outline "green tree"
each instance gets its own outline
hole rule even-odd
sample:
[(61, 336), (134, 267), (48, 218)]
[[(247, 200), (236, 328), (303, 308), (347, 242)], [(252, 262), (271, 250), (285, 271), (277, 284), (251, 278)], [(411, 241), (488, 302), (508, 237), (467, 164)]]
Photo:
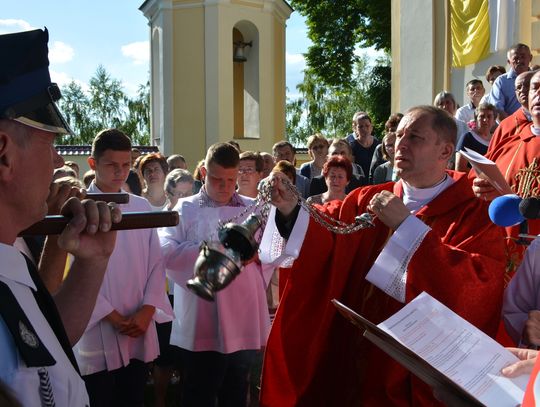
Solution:
[(81, 144), (88, 144), (88, 140), (91, 140), (91, 135), (95, 133), (94, 123), (91, 119), (91, 109), (89, 100), (81, 86), (74, 81), (72, 81), (62, 89), (62, 97), (59, 102), (60, 108), (66, 118), (68, 123), (75, 133), (74, 136), (68, 135), (62, 136), (58, 141), (59, 144), (70, 144), (74, 145)]
[(354, 66), (358, 59), (354, 51), (358, 48), (374, 47), (379, 50), (389, 51), (391, 46), (391, 0), (291, 0), (291, 6), (307, 19), (308, 36), (313, 43), (308, 50), (306, 57), (308, 67), (313, 70), (324, 83), (333, 86), (341, 85), (346, 86), (350, 83), (354, 70)]
[[(287, 100), (287, 133), (290, 140), (299, 143), (304, 141), (309, 134), (318, 131), (330, 137), (342, 137), (351, 131), (351, 118), (355, 111), (362, 110), (367, 111), (373, 119), (376, 134), (381, 135), (384, 124), (390, 113), (391, 86), (391, 73), (389, 53), (391, 45), (391, 0), (291, 0), (291, 5), (306, 18), (309, 37), (313, 44), (305, 55), (307, 66), (303, 83), (298, 86), (301, 97), (295, 100)], [(366, 59), (358, 56), (355, 50), (369, 47), (386, 51), (387, 56), (376, 61), (375, 65), (366, 63)]]
[(102, 65), (99, 65), (94, 76), (89, 81), (90, 106), (95, 119), (101, 124), (103, 128), (117, 128), (121, 126), (124, 113), (123, 109), (126, 98), (120, 81), (111, 77)]
[(296, 87), (301, 96), (295, 99), (288, 99), (286, 107), (287, 119), (287, 136), (290, 141), (298, 145), (304, 143), (309, 135), (319, 132), (329, 138), (342, 138), (352, 131), (351, 127), (352, 117), (356, 111), (365, 111), (369, 113), (374, 125), (374, 134), (382, 135), (384, 124), (390, 113), (390, 80), (385, 77), (390, 75), (390, 63), (388, 57), (380, 58), (372, 68), (366, 57), (361, 57), (355, 64), (351, 80), (347, 86), (339, 85), (326, 85), (317, 73), (309, 67), (304, 73), (304, 80)]
[(89, 82), (89, 88), (86, 92), (80, 85), (73, 81), (62, 89), (62, 98), (59, 103), (61, 109), (76, 136), (65, 136), (58, 142), (62, 144), (90, 144), (98, 132), (103, 129), (112, 127), (120, 129), (130, 136), (134, 144), (145, 145), (150, 143), (150, 85), (148, 80), (145, 85), (140, 85), (136, 96), (132, 99), (127, 96), (120, 81), (111, 77), (104, 67), (100, 65)]
[(127, 117), (123, 125), (123, 130), (128, 134), (132, 135), (132, 143), (138, 145), (146, 145), (150, 144), (150, 82), (149, 80), (144, 84), (139, 85), (137, 96), (133, 99), (127, 99)]

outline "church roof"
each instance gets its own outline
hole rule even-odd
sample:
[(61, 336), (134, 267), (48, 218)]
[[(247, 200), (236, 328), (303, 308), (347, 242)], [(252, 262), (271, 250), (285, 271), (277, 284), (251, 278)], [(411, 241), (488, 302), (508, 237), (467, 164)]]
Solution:
[[(91, 145), (57, 145), (55, 147), (59, 155), (66, 156), (89, 156), (91, 152)], [(159, 152), (158, 146), (132, 146), (132, 148), (137, 149), (144, 155), (146, 154)]]

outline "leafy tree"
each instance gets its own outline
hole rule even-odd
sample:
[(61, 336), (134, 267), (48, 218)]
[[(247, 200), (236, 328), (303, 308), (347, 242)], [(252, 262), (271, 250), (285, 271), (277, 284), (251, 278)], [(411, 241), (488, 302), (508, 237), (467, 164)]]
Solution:
[(365, 100), (366, 98), (366, 109), (370, 114), (374, 123), (374, 130), (377, 134), (382, 135), (384, 130), (384, 124), (388, 118), (391, 112), (390, 108), (391, 104), (391, 67), (389, 57), (378, 61), (371, 71), (366, 79)]
[(351, 131), (351, 120), (355, 111), (362, 110), (367, 111), (373, 120), (376, 134), (381, 135), (386, 120), (390, 113), (390, 88), (391, 72), (389, 55), (377, 60), (375, 66), (368, 65), (366, 59), (355, 54), (355, 49), (371, 47), (389, 52), (391, 45), (391, 0), (291, 0), (291, 5), (306, 18), (308, 29), (308, 36), (313, 43), (305, 54), (307, 65), (303, 82), (297, 87), (302, 97), (287, 101), (287, 133), (290, 140), (296, 143), (302, 143), (311, 134), (319, 131), (329, 137), (343, 137)]
[(122, 124), (123, 108), (123, 104), (126, 99), (126, 96), (122, 88), (122, 84), (119, 80), (111, 78), (103, 66), (99, 65), (94, 76), (89, 80), (90, 106), (97, 121), (101, 123), (104, 128), (119, 128)]
[(150, 88), (149, 81), (144, 85), (140, 85), (136, 97), (131, 100), (124, 92), (120, 81), (111, 77), (104, 67), (100, 65), (89, 82), (89, 90), (85, 91), (80, 85), (73, 81), (62, 89), (62, 98), (59, 103), (61, 109), (65, 115), (68, 122), (74, 131), (75, 136), (65, 136), (58, 142), (62, 144), (90, 144), (100, 130), (113, 127), (123, 131), (131, 137), (133, 144), (145, 145), (150, 143)]
[(308, 67), (312, 69), (324, 83), (331, 86), (348, 85), (352, 77), (354, 66), (358, 59), (354, 52), (357, 47), (363, 48), (372, 47), (379, 50), (389, 51), (391, 46), (391, 0), (291, 0), (291, 6), (307, 19), (308, 36), (313, 43), (308, 50), (306, 57)]
[(133, 144), (142, 145), (150, 144), (150, 82), (149, 80), (144, 84), (139, 85), (138, 92), (135, 99), (127, 99), (128, 114), (123, 126), (124, 131), (128, 134), (132, 135), (132, 140)]
[(356, 111), (365, 111), (369, 113), (374, 125), (374, 134), (382, 135), (384, 124), (390, 113), (390, 63), (388, 57), (378, 59), (374, 68), (369, 65), (366, 57), (361, 57), (356, 63), (353, 72), (353, 76), (348, 86), (336, 86), (326, 85), (316, 72), (309, 68), (304, 72), (304, 80), (296, 87), (301, 96), (295, 100), (288, 99), (286, 107), (287, 119), (287, 136), (290, 141), (296, 144), (303, 144), (308, 136), (316, 132), (320, 132), (328, 138), (342, 138), (352, 131), (352, 117)]
[(94, 124), (91, 119), (91, 110), (88, 98), (81, 86), (72, 80), (67, 86), (62, 89), (62, 97), (59, 102), (60, 107), (70, 126), (74, 130), (75, 136), (67, 135), (58, 140), (58, 144), (88, 144), (89, 136), (95, 133)]

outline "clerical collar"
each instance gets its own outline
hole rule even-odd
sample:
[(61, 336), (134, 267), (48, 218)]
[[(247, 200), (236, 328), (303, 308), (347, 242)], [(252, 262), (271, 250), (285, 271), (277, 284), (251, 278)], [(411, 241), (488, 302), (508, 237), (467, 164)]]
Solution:
[(244, 202), (237, 192), (234, 192), (233, 196), (232, 196), (230, 201), (226, 204), (221, 204), (212, 199), (208, 194), (206, 189), (204, 184), (200, 190), (199, 203), (199, 207), (219, 207), (224, 206), (237, 207), (246, 206)]
[(426, 188), (419, 188), (408, 185), (405, 181), (402, 180), (403, 190), (403, 201), (405, 205), (413, 214), (417, 212), (447, 188), (454, 183), (454, 179), (446, 174), (445, 175), (442, 180), (433, 186)]
[(540, 127), (535, 127), (533, 124), (531, 127), (531, 132), (536, 136), (540, 136)]

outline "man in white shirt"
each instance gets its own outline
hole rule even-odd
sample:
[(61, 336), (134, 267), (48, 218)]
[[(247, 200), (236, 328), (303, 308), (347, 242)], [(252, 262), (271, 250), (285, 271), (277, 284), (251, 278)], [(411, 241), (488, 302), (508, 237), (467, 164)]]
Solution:
[(35, 30), (0, 36), (0, 51), (5, 61), (0, 67), (0, 221), (0, 350), (0, 379), (25, 407), (52, 405), (59, 407), (82, 407), (90, 405), (71, 347), (83, 333), (91, 314), (115, 240), (116, 233), (108, 233), (112, 222), (118, 222), (121, 217), (120, 211), (104, 203), (89, 201), (82, 202), (75, 198), (68, 200), (62, 210), (62, 214), (71, 216), (71, 220), (58, 239), (59, 248), (70, 252), (74, 259), (68, 276), (53, 298), (49, 294), (32, 264), (12, 245), (18, 234), (44, 217), (47, 212), (47, 198), (54, 168), (63, 166), (63, 160), (57, 153), (53, 144), (57, 134), (67, 134), (70, 130), (55, 104), (60, 97), (60, 92), (56, 84), (51, 83), (48, 68), (48, 30)]
[[(160, 352), (154, 321), (161, 323), (172, 320), (172, 310), (165, 292), (165, 272), (157, 232), (153, 229), (119, 231), (98, 298), (86, 331), (74, 349), (93, 407), (143, 406), (145, 385), (148, 377), (148, 363), (154, 360)], [(103, 193), (120, 192), (130, 170), (131, 156), (131, 141), (124, 133), (115, 129), (108, 129), (100, 132), (94, 140), (91, 155), (88, 160), (90, 166), (95, 172), (95, 179), (88, 188), (88, 192)], [(150, 210), (150, 204), (143, 198), (130, 194), (130, 203), (120, 206), (123, 212), (141, 212)]]
[(518, 75), (529, 70), (529, 65), (532, 59), (532, 55), (530, 49), (526, 44), (519, 43), (512, 46), (507, 53), (507, 61), (510, 66), (510, 70), (496, 78), (489, 93), (489, 103), (493, 104), (498, 109), (499, 113), (498, 119), (501, 121), (519, 109), (521, 106), (515, 95), (515, 80)]
[(466, 85), (466, 92), (470, 102), (457, 109), (455, 116), (456, 119), (466, 123), (476, 120), (474, 116), (476, 109), (479, 105), (481, 100), (485, 93), (485, 89), (481, 80), (477, 79), (471, 79)]

